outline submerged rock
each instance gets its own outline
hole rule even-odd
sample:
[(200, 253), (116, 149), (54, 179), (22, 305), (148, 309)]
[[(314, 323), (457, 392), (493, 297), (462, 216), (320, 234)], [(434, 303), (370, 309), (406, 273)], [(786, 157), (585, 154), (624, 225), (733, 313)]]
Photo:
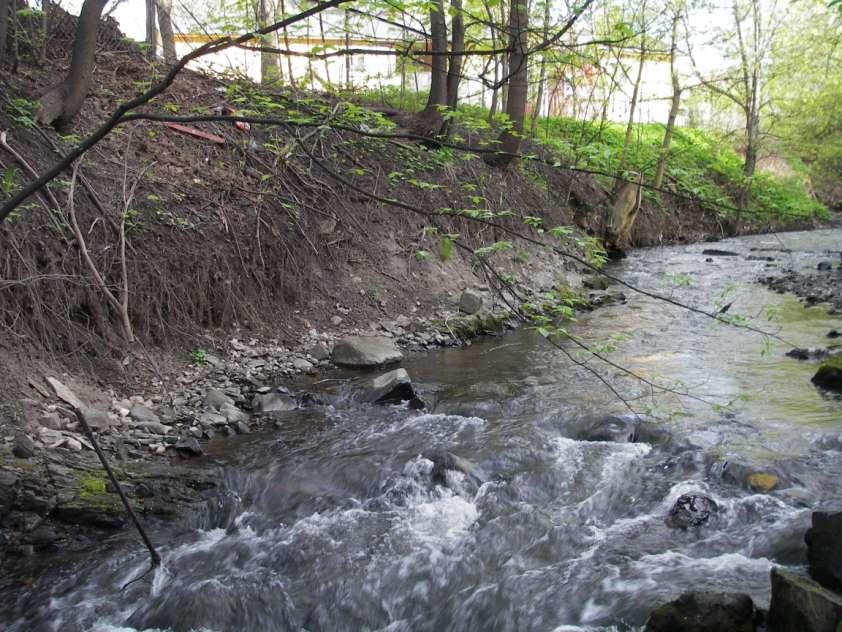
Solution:
[(777, 474), (773, 472), (754, 472), (746, 475), (746, 483), (751, 490), (760, 493), (768, 493), (775, 489), (779, 484), (780, 480)]
[(419, 409), (424, 408), (424, 403), (416, 394), (409, 375), (405, 369), (399, 368), (374, 378), (371, 382), (365, 395), (365, 401), (380, 404), (398, 404), (404, 401), (408, 401), (411, 408)]
[(752, 598), (745, 594), (734, 594), (707, 592), (692, 592), (681, 595), (678, 599), (660, 606), (653, 610), (646, 623), (645, 632), (755, 632), (757, 615)]
[(768, 629), (772, 632), (837, 632), (842, 621), (842, 597), (823, 588), (819, 584), (808, 578), (780, 568), (773, 568), (771, 572), (771, 603), (768, 618)]
[(372, 336), (348, 336), (335, 345), (332, 354), (332, 360), (336, 365), (354, 368), (373, 368), (399, 362), (403, 357), (391, 338)]
[(842, 392), (842, 358), (836, 357), (834, 359), (824, 362), (813, 377), (811, 381), (817, 386), (830, 390)]
[(676, 501), (671, 509), (667, 518), (667, 524), (671, 527), (684, 529), (701, 526), (707, 522), (712, 514), (718, 511), (718, 506), (714, 500), (708, 496), (702, 494), (692, 493), (688, 493), (680, 496)]
[(739, 256), (739, 253), (731, 251), (726, 250), (714, 249), (704, 249), (702, 252), (703, 255), (712, 256)]
[(627, 443), (636, 441), (637, 437), (638, 424), (637, 419), (611, 415), (600, 417), (591, 417), (583, 419), (581, 429), (577, 434), (576, 439), (584, 441)]
[[(283, 412), (295, 410), (299, 407), (298, 401), (294, 398), (288, 395), (277, 392), (272, 392), (264, 394), (259, 394), (254, 397), (252, 401), (252, 405), (253, 411), (257, 414), (264, 414), (276, 412)], [(235, 423), (246, 421), (240, 417), (239, 419), (230, 419)]]
[(807, 555), (810, 575), (817, 581), (826, 588), (842, 593), (842, 513), (812, 512), (812, 527), (806, 532), (805, 539), (807, 546)]
[(449, 470), (461, 472), (478, 485), (482, 484), (488, 480), (487, 476), (481, 468), (470, 461), (445, 450), (437, 450), (424, 457), (433, 462), (432, 478), (434, 482), (443, 485), (447, 485), (446, 475), (446, 471)]

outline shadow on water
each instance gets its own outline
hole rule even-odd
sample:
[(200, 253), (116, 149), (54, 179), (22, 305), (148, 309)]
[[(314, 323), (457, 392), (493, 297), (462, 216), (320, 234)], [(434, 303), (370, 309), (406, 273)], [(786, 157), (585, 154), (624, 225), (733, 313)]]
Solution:
[[(815, 367), (783, 356), (789, 345), (733, 329), (637, 295), (626, 304), (583, 315), (571, 329), (589, 343), (604, 342), (609, 333), (624, 334), (609, 357), (649, 379), (700, 395), (716, 406), (656, 392), (612, 368), (593, 364), (622, 389), (637, 410), (647, 412), (645, 424), (614, 442), (585, 440), (593, 416), (629, 413), (590, 373), (573, 365), (529, 330), (478, 342), (464, 350), (444, 350), (411, 357), (404, 364), (431, 407), (427, 413), (355, 403), (353, 378), (345, 373), (319, 385), (325, 404), (291, 415), (281, 430), (212, 443), (203, 466), (216, 468), (224, 490), (191, 528), (155, 527), (166, 563), (150, 583), (118, 588), (146, 566), (142, 548), (123, 536), (84, 558), (39, 574), (26, 591), (4, 595), (0, 620), (12, 631), (221, 630), (630, 630), (642, 624), (650, 608), (689, 589), (748, 592), (762, 605), (768, 601), (768, 573), (772, 563), (803, 564), (803, 537), (812, 507), (842, 504), (838, 483), (842, 470), (842, 402), (817, 391), (808, 381)], [(825, 345), (825, 333), (840, 320), (751, 283), (767, 263), (732, 257), (705, 261), (701, 246), (640, 251), (611, 271), (631, 281), (709, 309), (733, 300), (730, 314), (741, 314), (798, 346)], [(719, 508), (704, 526), (681, 531), (668, 527), (664, 519), (675, 500), (687, 491), (709, 494)], [(778, 253), (788, 266), (810, 267), (842, 237), (838, 230), (780, 236), (792, 253)], [(723, 245), (742, 253), (779, 246), (774, 236), (737, 239)], [(744, 475), (757, 471), (775, 473), (779, 485), (768, 494), (750, 490)]]

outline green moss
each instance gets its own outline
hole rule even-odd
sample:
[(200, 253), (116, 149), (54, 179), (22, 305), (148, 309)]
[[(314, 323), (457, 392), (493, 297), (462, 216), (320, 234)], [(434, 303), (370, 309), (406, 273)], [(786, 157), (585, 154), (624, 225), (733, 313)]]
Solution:
[(842, 371), (842, 354), (826, 359), (820, 365), (820, 370), (823, 369), (827, 370), (832, 369)]
[(80, 478), (80, 492), (79, 496), (81, 499), (85, 499), (106, 493), (106, 481), (102, 476), (92, 475), (86, 475)]

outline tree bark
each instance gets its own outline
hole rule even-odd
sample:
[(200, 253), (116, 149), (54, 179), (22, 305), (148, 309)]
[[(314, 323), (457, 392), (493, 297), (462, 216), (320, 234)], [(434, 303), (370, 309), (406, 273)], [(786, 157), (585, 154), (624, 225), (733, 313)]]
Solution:
[(451, 22), (451, 53), (449, 57), (449, 65), (446, 83), (447, 96), (446, 101), (449, 109), (454, 110), (458, 104), (458, 89), (461, 77), (463, 58), (461, 54), (465, 47), (465, 33), (464, 18), (462, 8), (462, 0), (449, 0), (453, 11)]
[(4, 65), (6, 54), (8, 27), (10, 19), (9, 15), (11, 6), (11, 0), (0, 0), (0, 66)]
[(642, 35), (637, 73), (633, 89), (632, 98), (629, 107), (629, 117), (625, 134), (623, 147), (617, 173), (618, 177), (615, 182), (615, 193), (623, 183), (622, 174), (625, 169), (633, 131), (634, 120), (645, 61), (646, 48), (645, 45), (645, 34)]
[(432, 136), (439, 135), (443, 126), (442, 108), (447, 106), (447, 30), (443, 0), (433, 0), (430, 11), (431, 33), (431, 78), (430, 89), (426, 106), (419, 115), (419, 127), (418, 131), (421, 135)]
[[(278, 57), (276, 53), (265, 51), (260, 51), (261, 71), (261, 83), (267, 85), (275, 84), (279, 81), (278, 61)], [(255, 10), (258, 26), (259, 28), (263, 28), (269, 24), (270, 11), (267, 4), (267, 0), (257, 0), (255, 4)], [(260, 37), (260, 42), (263, 46), (271, 48), (273, 45), (272, 37), (269, 33)]]
[(147, 48), (146, 52), (146, 56), (151, 59), (155, 59), (157, 46), (156, 17), (157, 9), (155, 0), (146, 0), (145, 4), (146, 12), (146, 31), (145, 43)]
[(662, 186), (672, 137), (681, 99), (682, 90), (680, 83), (676, 62), (678, 31), (678, 26), (680, 19), (680, 15), (677, 10), (672, 21), (672, 35), (670, 53), (670, 65), (672, 88), (673, 89), (670, 109), (653, 181), (653, 186), (657, 189)]
[[(544, 88), (546, 80), (546, 52), (542, 52), (538, 85), (531, 123), (530, 136), (534, 138), (537, 131), (537, 126), (544, 94)], [(549, 37), (550, 13), (551, 8), (550, 4), (551, 0), (544, 0), (543, 31), (543, 35), (545, 42)]]
[(47, 92), (41, 99), (37, 120), (44, 124), (55, 124), (58, 128), (67, 125), (79, 112), (89, 91), (95, 62), (97, 36), (100, 18), (107, 0), (84, 0), (77, 23), (69, 72), (64, 81)]
[(158, 23), (164, 59), (167, 64), (172, 64), (177, 61), (177, 57), (172, 19), (172, 0), (156, 0), (156, 4), (158, 17)]
[(511, 127), (504, 130), (499, 137), (500, 154), (487, 154), (486, 162), (496, 166), (505, 167), (513, 161), (513, 155), (518, 151), (523, 134), (528, 92), (528, 55), (527, 51), (528, 41), (528, 12), (526, 0), (511, 0), (509, 22), (510, 42), (509, 65), (510, 71), (506, 108), (506, 113), (510, 119)]

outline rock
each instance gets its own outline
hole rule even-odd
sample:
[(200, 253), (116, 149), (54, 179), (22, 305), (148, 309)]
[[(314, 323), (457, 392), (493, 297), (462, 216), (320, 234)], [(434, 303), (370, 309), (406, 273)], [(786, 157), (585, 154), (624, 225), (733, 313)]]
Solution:
[(584, 279), (582, 284), (586, 288), (594, 290), (606, 290), (609, 285), (609, 281), (605, 276), (601, 275), (594, 275), (594, 276)]
[(167, 435), (171, 428), (159, 422), (140, 422), (134, 425), (135, 428), (140, 428), (149, 432), (156, 434), (163, 435)]
[(623, 443), (634, 442), (637, 438), (637, 422), (633, 419), (610, 415), (601, 417), (584, 419), (580, 430), (575, 438), (584, 441), (594, 441)]
[(676, 501), (670, 511), (667, 520), (668, 526), (675, 528), (687, 529), (687, 528), (700, 526), (707, 522), (712, 514), (718, 511), (718, 507), (714, 500), (705, 495), (694, 493), (688, 493), (680, 496)]
[(72, 451), (78, 452), (82, 450), (82, 443), (74, 438), (70, 437), (66, 437), (64, 441), (64, 447)]
[(767, 621), (769, 632), (838, 632), (842, 616), (842, 597), (823, 588), (819, 584), (808, 578), (780, 568), (773, 568), (771, 572), (771, 603)]
[(835, 329), (832, 330), (831, 330), (827, 333), (827, 337), (830, 338), (834, 339), (839, 337), (842, 336), (842, 333)]
[(313, 364), (305, 359), (299, 358), (293, 358), (292, 364), (295, 369), (304, 372), (310, 372), (313, 368)]
[(58, 447), (64, 443), (64, 437), (60, 431), (50, 429), (42, 427), (39, 431), (38, 438), (47, 448), (53, 449)]
[(820, 359), (826, 357), (829, 353), (827, 349), (817, 348), (794, 348), (786, 353), (786, 356), (800, 360)]
[(817, 270), (822, 271), (828, 271), (832, 269), (832, 262), (828, 261), (822, 261), (817, 264)]
[(255, 414), (261, 414), (290, 411), (298, 408), (298, 403), (296, 399), (288, 395), (276, 392), (272, 392), (265, 394), (259, 394), (254, 397), (252, 401), (252, 409)]
[(398, 362), (404, 357), (391, 339), (385, 337), (365, 336), (348, 336), (335, 345), (332, 354), (333, 363), (342, 366), (356, 368), (374, 368)]
[(234, 401), (222, 391), (217, 389), (209, 389), (205, 395), (204, 404), (207, 408), (214, 410), (219, 410), (223, 405), (228, 404), (234, 405)]
[(398, 404), (404, 401), (409, 401), (411, 408), (420, 409), (424, 407), (424, 402), (418, 398), (412, 385), (410, 377), (405, 369), (400, 368), (378, 376), (372, 380), (364, 397), (366, 402), (381, 404)]
[(181, 437), (176, 443), (174, 447), (179, 454), (190, 457), (195, 456), (200, 456), (203, 454), (203, 450), (195, 437)]
[(487, 481), (488, 477), (481, 468), (468, 460), (458, 456), (446, 450), (437, 450), (424, 457), (433, 462), (432, 478), (433, 482), (444, 485), (447, 484), (446, 475), (446, 470), (451, 470), (461, 472), (478, 485)]
[(311, 356), (318, 361), (327, 360), (330, 356), (330, 351), (324, 343), (317, 342), (306, 348), (307, 353)]
[(837, 359), (822, 364), (811, 380), (816, 386), (830, 390), (842, 392), (842, 363)]
[(242, 422), (237, 422), (234, 426), (237, 434), (247, 434), (250, 432), (250, 428), (246, 423), (241, 421)]
[(806, 532), (805, 539), (807, 546), (807, 556), (810, 575), (824, 587), (842, 594), (842, 513), (812, 512), (812, 527)]
[(778, 485), (780, 481), (778, 475), (772, 472), (754, 472), (746, 475), (746, 483), (752, 491), (763, 493), (767, 493), (775, 489)]
[(239, 421), (247, 422), (249, 418), (248, 414), (233, 405), (226, 404), (220, 409), (219, 414), (222, 415), (227, 423), (235, 423)]
[(87, 424), (92, 430), (101, 431), (110, 428), (113, 423), (110, 417), (106, 411), (94, 408), (83, 408), (81, 411), (82, 416)]
[(13, 455), (18, 458), (22, 458), (27, 459), (33, 457), (35, 454), (35, 445), (32, 439), (24, 433), (18, 433), (15, 437), (14, 444), (12, 450)]
[(199, 422), (202, 426), (206, 426), (223, 425), (228, 423), (227, 419), (224, 415), (216, 413), (210, 412), (204, 412), (199, 418)]
[(338, 326), (342, 324), (343, 320), (343, 318), (337, 315), (336, 315), (331, 318), (331, 324), (334, 326)]
[(651, 613), (645, 627), (645, 632), (754, 632), (756, 628), (756, 613), (753, 601), (748, 595), (707, 592), (692, 592), (681, 595), (678, 599), (655, 608)]
[(713, 256), (739, 256), (739, 253), (731, 251), (716, 249), (706, 249), (702, 251), (702, 255)]
[(85, 406), (72, 390), (57, 379), (52, 377), (47, 377), (46, 380), (60, 399), (75, 409), (84, 409)]
[(38, 420), (39, 424), (44, 427), (56, 430), (61, 430), (63, 426), (61, 415), (56, 412), (49, 412), (40, 416)]
[(160, 423), (160, 420), (153, 410), (141, 404), (134, 404), (130, 410), (130, 415), (136, 422), (151, 422)]
[(463, 292), (460, 298), (459, 307), (460, 311), (469, 314), (474, 314), (482, 310), (484, 303), (484, 297), (482, 293), (477, 290), (471, 288), (467, 288)]

